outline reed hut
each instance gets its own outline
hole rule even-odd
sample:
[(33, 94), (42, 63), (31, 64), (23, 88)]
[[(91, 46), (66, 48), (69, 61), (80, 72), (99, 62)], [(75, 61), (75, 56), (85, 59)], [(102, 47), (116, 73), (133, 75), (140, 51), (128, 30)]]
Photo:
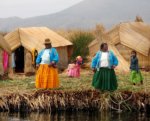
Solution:
[[(58, 66), (60, 69), (64, 68), (67, 66), (69, 57), (71, 56), (72, 44), (72, 43), (64, 38), (53, 31), (45, 27), (32, 27), (28, 28), (19, 28), (7, 34), (4, 38), (6, 42), (10, 48), (11, 52), (14, 52), (16, 57), (17, 62), (16, 65), (16, 72), (18, 72), (31, 73), (35, 71), (32, 64), (32, 56), (31, 52), (35, 49), (39, 52), (44, 48), (44, 44), (43, 44), (45, 39), (48, 38), (51, 40), (52, 44), (52, 46), (56, 48), (58, 52), (60, 57), (60, 62), (59, 60)], [(10, 66), (11, 64), (11, 55), (10, 57)]]
[(124, 58), (128, 63), (130, 60), (130, 55), (132, 50), (136, 50), (139, 59), (139, 63), (141, 67), (146, 67), (150, 66), (150, 25), (142, 22), (131, 22), (129, 23), (122, 23), (118, 25), (108, 32), (107, 33), (110, 38), (110, 42), (114, 45), (119, 52)]
[[(129, 66), (131, 51), (136, 49), (139, 60), (139, 63), (141, 67), (149, 67), (150, 65), (150, 25), (146, 24), (142, 22), (131, 22), (129, 23), (121, 23), (118, 25), (114, 27), (109, 31), (105, 33), (105, 37), (107, 34), (107, 38), (104, 37), (105, 43), (106, 41), (109, 45), (110, 50), (112, 50), (117, 56), (119, 61), (119, 65), (117, 69), (120, 71), (129, 71)], [(101, 45), (102, 40), (101, 40), (95, 39), (97, 40), (92, 41), (89, 46), (90, 56), (92, 57), (99, 49), (100, 43)]]
[(11, 52), (10, 48), (8, 46), (4, 40), (2, 33), (1, 35), (0, 33), (0, 75), (3, 76), (4, 75), (3, 62), (2, 54), (4, 50), (7, 51), (8, 54), (12, 53)]

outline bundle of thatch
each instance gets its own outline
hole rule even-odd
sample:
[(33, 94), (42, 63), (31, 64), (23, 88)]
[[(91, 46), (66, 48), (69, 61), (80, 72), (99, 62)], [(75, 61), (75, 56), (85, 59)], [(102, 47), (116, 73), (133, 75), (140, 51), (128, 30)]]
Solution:
[(136, 17), (135, 22), (144, 22), (142, 18), (143, 17), (137, 16)]
[(39, 90), (32, 94), (22, 94), (16, 93), (12, 94), (4, 95), (0, 97), (0, 111), (21, 112), (29, 112), (33, 111), (50, 112), (58, 110), (109, 110), (113, 110), (121, 112), (121, 111), (126, 110), (134, 110), (138, 111), (142, 110), (145, 111), (149, 111), (150, 103), (150, 95), (145, 93), (135, 93), (126, 91), (122, 92), (108, 93), (110, 92), (105, 93), (101, 93), (96, 91), (91, 90), (81, 91), (62, 91), (54, 90), (56, 91), (44, 90)]

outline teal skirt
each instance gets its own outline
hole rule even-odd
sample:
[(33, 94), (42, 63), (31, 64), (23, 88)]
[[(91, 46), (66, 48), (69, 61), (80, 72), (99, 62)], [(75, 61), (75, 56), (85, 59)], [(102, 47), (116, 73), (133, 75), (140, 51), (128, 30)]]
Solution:
[(93, 77), (93, 79), (92, 86), (93, 86), (97, 89), (101, 90), (102, 91), (112, 91), (116, 90), (118, 86), (116, 76), (114, 69), (104, 68), (100, 68), (98, 72), (97, 70)]
[(138, 72), (134, 70), (132, 70), (130, 74), (130, 81), (133, 83), (138, 83), (144, 80), (143, 79), (141, 72), (139, 70)]

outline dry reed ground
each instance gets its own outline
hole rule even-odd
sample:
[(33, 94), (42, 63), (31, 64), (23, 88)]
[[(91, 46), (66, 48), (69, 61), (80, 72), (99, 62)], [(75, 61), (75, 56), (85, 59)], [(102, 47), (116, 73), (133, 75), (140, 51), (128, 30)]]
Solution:
[(92, 80), (93, 72), (89, 70), (82, 70), (81, 76), (82, 77), (77, 79), (75, 78), (71, 78), (67, 77), (66, 73), (63, 73), (59, 75), (60, 79), (60, 88), (56, 89), (52, 91), (48, 90), (39, 90), (35, 88), (35, 84), (34, 79), (36, 77), (30, 77), (20, 76), (16, 75), (13, 80), (10, 80), (0, 81), (0, 111), (5, 111), (16, 112), (23, 111), (27, 112), (38, 111), (43, 111), (50, 112), (54, 110), (96, 110), (98, 109), (102, 111), (103, 110), (115, 110), (119, 112), (121, 112), (125, 110), (143, 110), (149, 113), (150, 109), (150, 96), (148, 92), (150, 92), (150, 77), (149, 73), (143, 72), (143, 75), (145, 79), (144, 81), (144, 85), (139, 86), (141, 85), (134, 86), (130, 83), (129, 78), (129, 74), (121, 73), (117, 73), (117, 76), (119, 85), (118, 90), (112, 93), (107, 92), (103, 93), (96, 91), (92, 90), (94, 89), (91, 85)]
[[(0, 80), (0, 95), (2, 95), (14, 92), (14, 93), (18, 92), (20, 93), (24, 93), (29, 92), (27, 93), (32, 93), (37, 90), (35, 87), (35, 83), (34, 78), (35, 78), (34, 76), (28, 77), (26, 77), (22, 75), (15, 75), (13, 80)], [(81, 77), (79, 78), (71, 78), (67, 77), (66, 72), (59, 74), (60, 82), (60, 88), (56, 89), (59, 90), (70, 91), (85, 90), (89, 90), (94, 89), (91, 85), (93, 73), (91, 70), (87, 70), (83, 69), (85, 70), (81, 70)], [(150, 72), (142, 72), (142, 73), (144, 77), (144, 84), (142, 85), (139, 84), (135, 86), (132, 85), (129, 79), (129, 73), (123, 73), (117, 72), (118, 84), (119, 84), (117, 92), (118, 91), (126, 91), (143, 92), (150, 92)]]

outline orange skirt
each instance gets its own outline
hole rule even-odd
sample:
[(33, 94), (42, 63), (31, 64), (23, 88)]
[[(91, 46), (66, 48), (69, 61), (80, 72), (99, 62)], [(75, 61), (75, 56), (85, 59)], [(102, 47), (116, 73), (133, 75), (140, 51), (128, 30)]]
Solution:
[(36, 88), (57, 88), (59, 87), (59, 83), (58, 74), (57, 68), (50, 67), (46, 64), (42, 64), (42, 66), (41, 64), (38, 70), (37, 69), (36, 80)]

